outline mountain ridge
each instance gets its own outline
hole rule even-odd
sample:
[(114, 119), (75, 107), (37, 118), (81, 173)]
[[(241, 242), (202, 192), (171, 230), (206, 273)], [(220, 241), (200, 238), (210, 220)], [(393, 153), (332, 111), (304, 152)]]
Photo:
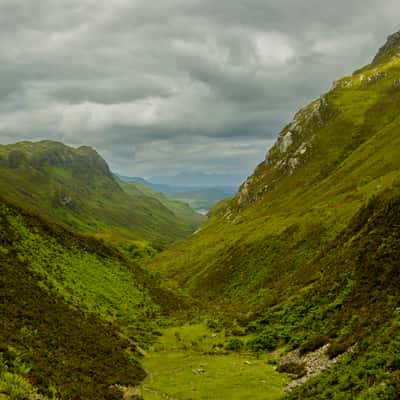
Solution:
[[(83, 173), (85, 169), (90, 169), (92, 173), (95, 172), (103, 174), (112, 179), (111, 172), (107, 164), (101, 156), (92, 148), (88, 146), (81, 146), (77, 148), (68, 147), (64, 143), (48, 140), (44, 140), (37, 142), (24, 141), (13, 145), (3, 145), (3, 151), (0, 150), (0, 165), (6, 166), (12, 168), (17, 168), (23, 166), (33, 167), (40, 169), (47, 165), (52, 166), (57, 166), (75, 168)], [(6, 155), (4, 150), (9, 146), (13, 146), (13, 149)]]
[[(397, 223), (400, 177), (400, 58), (397, 54), (397, 33), (378, 54), (376, 61), (336, 81), (329, 91), (300, 110), (291, 122), (283, 128), (275, 144), (232, 200), (225, 201), (210, 212), (211, 219), (196, 235), (168, 249), (149, 263), (148, 268), (163, 272), (168, 280), (175, 282), (190, 295), (227, 310), (234, 310), (246, 332), (255, 333), (259, 347), (270, 350), (278, 347), (288, 351), (308, 353), (326, 346), (332, 349), (332, 355), (344, 354), (344, 359), (288, 394), (288, 399), (367, 398), (397, 399), (400, 388), (398, 373), (398, 353), (384, 348), (396, 348), (399, 338), (396, 332), (399, 282), (396, 278), (400, 248), (400, 227)], [(281, 371), (301, 371), (302, 365), (294, 363)], [(379, 362), (380, 357), (389, 361)]]
[(388, 36), (386, 43), (380, 48), (378, 52), (374, 58), (372, 62), (372, 65), (376, 65), (388, 59), (388, 58), (398, 56), (400, 53), (400, 31), (397, 32), (392, 34)]
[[(98, 231), (129, 239), (130, 251), (136, 252), (133, 239), (144, 233), (159, 240), (181, 234), (169, 231), (171, 222), (176, 223), (173, 211), (156, 215), (155, 210), (160, 201), (146, 197), (146, 189), (136, 185), (124, 189), (90, 150), (85, 148), (75, 150), (79, 163), (73, 162), (65, 149), (40, 153), (34, 169), (26, 143), (15, 147), (0, 147), (0, 182), (8, 198), (0, 203), (0, 263), (2, 268), (0, 298), (8, 329), (1, 330), (0, 371), (11, 372), (12, 390), (24, 390), (22, 399), (32, 392), (29, 382), (50, 398), (54, 383), (64, 399), (97, 397), (106, 400), (125, 395), (115, 386), (119, 384), (126, 389), (143, 379), (144, 373), (137, 361), (141, 358), (138, 344), (151, 342), (165, 324), (170, 312), (182, 310), (187, 320), (207, 323), (217, 341), (208, 351), (213, 355), (237, 351), (256, 356), (263, 352), (273, 352), (268, 362), (293, 379), (285, 397), (289, 400), (368, 399), (397, 400), (400, 392), (400, 274), (400, 59), (397, 55), (397, 37), (390, 37), (372, 63), (336, 81), (328, 92), (300, 110), (282, 130), (274, 146), (233, 198), (224, 200), (212, 209), (208, 221), (194, 234), (152, 257), (144, 257), (139, 266), (111, 240), (104, 242)], [(132, 199), (127, 193), (128, 189), (144, 202), (143, 212), (150, 212), (152, 226), (143, 216), (143, 231), (131, 232), (133, 224), (113, 232), (109, 225), (126, 222)], [(49, 221), (28, 212), (30, 205), (36, 205), (35, 211), (62, 209), (66, 214), (55, 215)], [(203, 365), (198, 369), (186, 370), (189, 380), (209, 376)], [(65, 215), (88, 223), (77, 227), (80, 235), (64, 222)], [(199, 350), (199, 343), (209, 335), (203, 331), (198, 340), (179, 344)], [(64, 190), (47, 199), (55, 185), (61, 185)], [(21, 360), (32, 363), (30, 376), (21, 365)], [(92, 176), (82, 171), (91, 163), (96, 164)], [(101, 220), (98, 213), (109, 210), (108, 220)], [(182, 338), (177, 330), (169, 333), (180, 343)], [(83, 342), (79, 341), (79, 326), (84, 329)], [(51, 368), (57, 357), (63, 361)], [(245, 361), (245, 367), (253, 368), (251, 361)], [(127, 209), (111, 208), (115, 203)], [(327, 365), (319, 364), (323, 355)], [(78, 181), (79, 191), (72, 190)], [(40, 146), (52, 146), (49, 141)]]
[(161, 247), (190, 235), (197, 227), (198, 221), (187, 220), (178, 216), (154, 197), (149, 197), (141, 193), (135, 196), (125, 193), (114, 177), (104, 159), (92, 148), (84, 146), (75, 149), (54, 141), (42, 141), (40, 142), (22, 142), (12, 145), (0, 145), (0, 181), (7, 199), (25, 207), (29, 207), (50, 219), (54, 219), (78, 231), (102, 236), (106, 239), (125, 241), (134, 240), (143, 240)]

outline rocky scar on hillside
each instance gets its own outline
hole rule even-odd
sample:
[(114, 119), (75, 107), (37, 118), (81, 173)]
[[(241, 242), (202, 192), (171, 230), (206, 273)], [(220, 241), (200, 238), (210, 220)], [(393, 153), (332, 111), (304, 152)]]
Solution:
[(343, 358), (345, 354), (353, 351), (354, 346), (345, 350), (341, 354), (335, 355), (331, 350), (331, 344), (328, 343), (313, 351), (303, 355), (300, 349), (296, 349), (290, 352), (281, 358), (277, 369), (279, 372), (288, 373), (293, 379), (287, 386), (285, 389), (286, 392), (291, 392), (297, 387), (302, 385), (311, 379), (317, 376), (325, 370), (331, 367)]
[[(327, 97), (323, 96), (312, 104), (299, 111), (295, 116), (292, 122), (283, 129), (274, 145), (269, 151), (264, 162), (258, 168), (254, 174), (246, 180), (240, 188), (237, 197), (237, 205), (240, 209), (250, 203), (255, 202), (262, 197), (265, 193), (273, 188), (276, 182), (284, 176), (289, 176), (293, 174), (298, 167), (307, 161), (307, 159), (313, 148), (312, 144), (316, 134), (324, 125), (334, 113), (333, 107), (329, 103)], [(257, 170), (264, 170), (261, 174), (257, 174)]]
[(381, 47), (378, 52), (374, 59), (372, 64), (378, 64), (388, 59), (388, 58), (395, 57), (400, 55), (400, 31), (391, 35), (387, 38), (387, 41), (384, 46)]
[[(331, 90), (298, 112), (292, 121), (281, 131), (276, 142), (267, 154), (265, 161), (258, 166), (255, 171), (242, 185), (234, 201), (227, 210), (226, 215), (227, 220), (233, 219), (232, 211), (235, 210), (239, 212), (245, 208), (261, 199), (285, 178), (292, 175), (313, 156), (313, 151), (322, 151), (315, 149), (314, 143), (316, 139), (324, 140), (318, 136), (325, 135), (331, 125), (340, 121), (344, 118), (345, 108), (338, 107), (337, 100), (342, 91), (365, 91), (364, 96), (368, 96), (367, 92), (371, 90), (381, 90), (380, 85), (388, 85), (388, 89), (396, 89), (400, 87), (400, 78), (389, 69), (386, 64), (395, 62), (400, 55), (400, 31), (388, 37), (386, 44), (380, 49), (371, 64), (357, 71), (351, 76), (340, 79), (334, 82)], [(350, 120), (345, 124), (354, 124), (356, 120)], [(342, 149), (343, 155), (349, 149)], [(366, 121), (370, 117), (367, 112)]]
[(236, 197), (220, 205), (207, 225), (188, 241), (167, 251), (153, 268), (178, 282), (189, 293), (235, 310), (235, 315), (246, 314), (241, 323), (254, 337), (254, 343), (260, 351), (292, 351), (282, 359), (278, 370), (293, 374), (294, 380), (288, 388), (287, 399), (294, 400), (312, 399), (375, 399), (398, 400), (400, 391), (400, 321), (399, 306), (400, 212), (400, 79), (399, 34), (395, 34), (382, 49), (376, 61), (337, 81), (331, 90), (298, 112), (293, 119), (282, 131), (267, 157), (244, 183)]

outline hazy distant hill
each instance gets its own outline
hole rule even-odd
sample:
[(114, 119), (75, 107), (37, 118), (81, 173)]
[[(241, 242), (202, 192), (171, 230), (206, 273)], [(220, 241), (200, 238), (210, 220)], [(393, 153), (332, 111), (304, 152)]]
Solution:
[(235, 188), (225, 188), (216, 187), (212, 188), (192, 189), (188, 189), (185, 191), (168, 193), (168, 197), (177, 201), (186, 203), (192, 208), (200, 212), (206, 212), (212, 208), (216, 204), (220, 201), (228, 198), (233, 197), (236, 192)]
[[(203, 213), (207, 211), (217, 203), (222, 200), (231, 197), (236, 193), (238, 186), (210, 186), (212, 181), (207, 181), (208, 183), (204, 186), (195, 186), (200, 181), (196, 181), (195, 176), (199, 176), (197, 174), (191, 175), (194, 179), (192, 182), (189, 178), (189, 174), (183, 174), (188, 185), (186, 186), (170, 184), (157, 184), (138, 177), (129, 177), (117, 175), (123, 182), (135, 182), (146, 186), (152, 188), (155, 192), (162, 193), (170, 199), (188, 204), (192, 209)], [(207, 177), (212, 175), (199, 174)]]
[(244, 176), (217, 174), (208, 174), (200, 172), (182, 172), (173, 176), (156, 176), (149, 179), (152, 183), (178, 187), (189, 187), (193, 188), (198, 187), (204, 188), (206, 187), (210, 188), (217, 187), (238, 187), (243, 180)]
[(136, 181), (132, 181), (128, 182), (126, 181), (120, 180), (120, 184), (126, 193), (130, 194), (134, 196), (144, 196), (154, 198), (156, 199), (175, 214), (177, 217), (186, 222), (193, 225), (193, 228), (197, 228), (200, 224), (207, 219), (201, 215), (195, 211), (194, 212), (195, 208), (191, 208), (186, 201), (176, 201), (157, 191), (148, 186), (146, 181), (142, 180), (147, 184), (140, 183)]

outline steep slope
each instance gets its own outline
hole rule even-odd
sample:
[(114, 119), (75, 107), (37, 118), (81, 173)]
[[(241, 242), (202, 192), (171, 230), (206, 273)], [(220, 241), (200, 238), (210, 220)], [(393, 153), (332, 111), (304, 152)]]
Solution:
[(2, 196), (14, 203), (33, 210), (50, 219), (54, 219), (81, 232), (95, 234), (100, 237), (126, 239), (144, 239), (159, 247), (188, 236), (195, 228), (194, 224), (180, 219), (157, 199), (140, 194), (131, 196), (124, 192), (112, 175), (106, 163), (93, 149), (86, 147), (74, 149), (57, 142), (44, 141), (36, 143), (23, 142), (12, 145), (0, 146), (0, 186)]
[(284, 344), (287, 349), (300, 348), (305, 352), (314, 350), (327, 343), (343, 352), (357, 346), (333, 368), (293, 392), (291, 398), (336, 398), (341, 399), (366, 398), (397, 399), (396, 394), (400, 390), (398, 352), (393, 351), (398, 342), (398, 265), (400, 242), (399, 208), (400, 162), (400, 33), (390, 37), (371, 64), (334, 83), (330, 91), (297, 113), (293, 121), (284, 128), (266, 158), (244, 183), (232, 201), (224, 202), (211, 212), (212, 218), (201, 231), (185, 242), (174, 247), (152, 261), (149, 267), (162, 272), (190, 293), (234, 311), (250, 312), (250, 314), (236, 314), (246, 328), (258, 334), (257, 347), (267, 349)]
[[(253, 175), (247, 179), (234, 199), (211, 211), (212, 219), (200, 232), (186, 242), (171, 249), (172, 258), (161, 256), (153, 264), (179, 280), (194, 292), (198, 291), (213, 295), (213, 288), (219, 296), (221, 288), (230, 297), (240, 296), (240, 291), (247, 300), (255, 284), (259, 287), (271, 284), (271, 273), (289, 273), (305, 263), (323, 243), (333, 239), (372, 195), (380, 193), (398, 179), (400, 167), (399, 146), (400, 58), (396, 57), (383, 64), (372, 64), (348, 77), (334, 83), (332, 90), (300, 111), (289, 125), (285, 127), (264, 161), (257, 168)], [(189, 264), (186, 260), (196, 254)], [(276, 249), (283, 254), (277, 256)]]
[(129, 263), (117, 252), (92, 238), (77, 236), (61, 227), (47, 222), (1, 200), (0, 208), (0, 311), (2, 318), (0, 333), (0, 392), (12, 399), (42, 399), (41, 395), (59, 399), (107, 399), (120, 398), (123, 387), (133, 386), (142, 380), (145, 374), (139, 363), (140, 357), (138, 343), (144, 345), (153, 339), (153, 333), (157, 328), (157, 319), (161, 319), (172, 310), (178, 310), (181, 304), (174, 296), (159, 288), (158, 283), (135, 264)]

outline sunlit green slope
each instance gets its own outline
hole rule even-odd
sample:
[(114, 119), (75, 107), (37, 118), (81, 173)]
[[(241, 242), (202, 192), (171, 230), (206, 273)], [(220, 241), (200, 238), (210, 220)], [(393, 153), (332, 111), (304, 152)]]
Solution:
[(178, 310), (180, 302), (171, 294), (159, 288), (158, 283), (135, 264), (129, 263), (115, 250), (92, 238), (74, 234), (57, 225), (45, 221), (5, 202), (0, 201), (0, 312), (1, 318), (0, 341), (0, 392), (7, 399), (41, 399), (41, 395), (62, 399), (114, 399), (121, 397), (123, 389), (138, 383), (146, 376), (140, 364), (140, 348), (153, 340), (159, 324), (171, 310)]
[(284, 346), (288, 349), (301, 348), (308, 352), (327, 342), (340, 353), (354, 346), (353, 355), (346, 356), (342, 362), (294, 392), (290, 398), (334, 399), (395, 399), (400, 390), (400, 360), (398, 350), (399, 336), (398, 332), (400, 233), (400, 33), (392, 35), (371, 64), (334, 83), (331, 90), (298, 112), (294, 118), (282, 131), (266, 158), (242, 186), (233, 200), (220, 203), (212, 212), (210, 222), (194, 236), (157, 257), (149, 264), (149, 268), (160, 271), (170, 278), (169, 286), (178, 285), (207, 304), (211, 302), (236, 312), (244, 327), (258, 333), (267, 350), (271, 339), (275, 346)]
[(172, 200), (163, 194), (156, 191), (151, 188), (150, 187), (138, 182), (127, 182), (120, 180), (119, 183), (125, 192), (134, 196), (144, 196), (154, 198), (156, 199), (175, 214), (176, 216), (190, 224), (191, 224), (195, 230), (198, 226), (206, 221), (206, 217), (196, 212), (187, 204), (185, 202)]
[(333, 89), (300, 111), (291, 123), (285, 127), (266, 158), (246, 181), (235, 198), (230, 202), (225, 202), (212, 212), (210, 222), (193, 237), (162, 255), (151, 265), (177, 279), (191, 292), (218, 298), (223, 294), (232, 299), (236, 299), (259, 302), (264, 295), (268, 299), (274, 286), (283, 278), (302, 267), (315, 256), (315, 251), (338, 235), (362, 206), (373, 196), (393, 186), (400, 174), (400, 57), (393, 57), (383, 63), (373, 63), (352, 75), (335, 82)]
[(90, 147), (71, 148), (58, 142), (43, 141), (38, 143), (22, 142), (12, 145), (0, 146), (0, 192), (3, 197), (25, 208), (29, 208), (46, 217), (62, 223), (78, 231), (92, 234), (109, 239), (142, 239), (161, 247), (190, 235), (197, 227), (197, 221), (189, 221), (181, 218), (155, 198), (142, 193), (134, 195), (126, 194), (111, 173), (105, 161)]

